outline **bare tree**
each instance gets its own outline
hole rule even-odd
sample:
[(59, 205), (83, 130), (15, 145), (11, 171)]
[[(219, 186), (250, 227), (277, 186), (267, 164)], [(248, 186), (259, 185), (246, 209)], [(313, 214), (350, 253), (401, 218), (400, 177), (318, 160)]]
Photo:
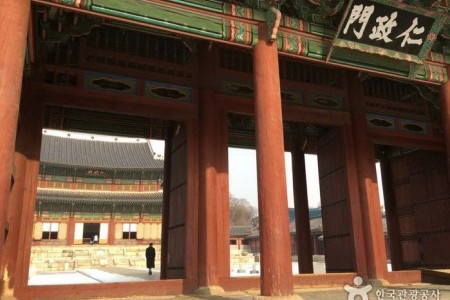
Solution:
[(229, 202), (230, 204), (230, 226), (252, 226), (252, 220), (257, 214), (257, 209), (250, 204), (248, 200), (242, 199), (237, 198), (230, 194)]

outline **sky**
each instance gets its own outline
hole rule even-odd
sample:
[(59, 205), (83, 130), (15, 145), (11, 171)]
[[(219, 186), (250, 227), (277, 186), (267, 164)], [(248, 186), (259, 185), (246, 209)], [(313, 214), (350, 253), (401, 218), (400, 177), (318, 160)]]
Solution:
[[(246, 199), (256, 208), (258, 204), (257, 184), (256, 165), (256, 151), (251, 149), (229, 148), (228, 154), (229, 158), (229, 186), (230, 192), (234, 197)], [(308, 201), (310, 207), (318, 207), (320, 204), (320, 193), (318, 181), (317, 156), (313, 155), (305, 155), (305, 162), (307, 171)], [(287, 190), (288, 194), (288, 207), (294, 207), (292, 177), (291, 157), (290, 153), (285, 153)], [(164, 155), (164, 141), (151, 140), (152, 148), (156, 153)]]
[[(235, 148), (229, 148), (229, 186), (230, 192), (234, 197), (247, 199), (253, 206), (257, 207), (258, 198), (257, 197), (256, 153), (255, 150)], [(306, 155), (305, 160), (307, 175), (308, 197), (309, 207), (318, 207), (320, 204), (320, 193), (318, 179), (317, 159), (315, 155)], [(287, 184), (288, 206), (290, 207), (294, 207), (292, 168), (292, 163), (291, 154), (286, 152), (285, 155), (286, 180)]]
[[(257, 186), (256, 163), (256, 151), (247, 149), (229, 148), (229, 186), (230, 192), (234, 197), (247, 199), (253, 206), (257, 207)], [(310, 208), (316, 208), (320, 206), (320, 191), (317, 156), (313, 154), (305, 154), (305, 165), (307, 180), (307, 184), (308, 204)], [(288, 207), (294, 207), (293, 186), (291, 153), (285, 152), (285, 160), (288, 202)], [(380, 197), (381, 205), (384, 206), (384, 199), (382, 187), (382, 181), (380, 169), (380, 164), (376, 162), (376, 167), (378, 187)]]

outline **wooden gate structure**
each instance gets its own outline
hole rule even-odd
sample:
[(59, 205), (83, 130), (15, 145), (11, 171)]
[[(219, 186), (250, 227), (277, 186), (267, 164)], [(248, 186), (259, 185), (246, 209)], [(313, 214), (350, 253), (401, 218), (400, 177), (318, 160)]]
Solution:
[(438, 250), (448, 244), (450, 237), (448, 230), (448, 213), (449, 207), (447, 203), (449, 198), (448, 176), (446, 166), (446, 159), (443, 153), (423, 151), (418, 151), (389, 159), (386, 163), (390, 172), (386, 177), (391, 179), (390, 185), (394, 192), (388, 196), (393, 198), (387, 200), (395, 206), (389, 208), (393, 210), (389, 220), (392, 231), (399, 235), (397, 239), (392, 240), (392, 243), (398, 243), (391, 248), (399, 252), (393, 255), (393, 266), (397, 269), (422, 267), (423, 268), (447, 268), (449, 261), (449, 254), (445, 251)]
[[(267, 0), (2, 0), (0, 6), (0, 219), (1, 296), (22, 299), (53, 299), (194, 293), (212, 293), (259, 287), (263, 296), (290, 297), (295, 286), (351, 283), (357, 274), (366, 279), (386, 280), (392, 283), (421, 282), (419, 267), (449, 268), (450, 196), (449, 184), (450, 142), (449, 26), (447, 1), (426, 1), (356, 0), (351, 1)], [(161, 265), (161, 281), (86, 285), (28, 286), (28, 278), (39, 162), (41, 130), (47, 123), (62, 129), (74, 127), (99, 132), (115, 131), (123, 135), (162, 138), (166, 140)], [(228, 163), (228, 146), (255, 148), (257, 152), (259, 204), (259, 228), (261, 243), (261, 277), (230, 278), (229, 254)], [(303, 153), (317, 153), (319, 162), (327, 274), (312, 274), (312, 261), (307, 243), (309, 232)], [(305, 243), (298, 246), (301, 275), (292, 275), (284, 158), (284, 151), (296, 153), (294, 179), (298, 240)], [(375, 166), (377, 160), (381, 160), (389, 234), (389, 247), (394, 271), (388, 272)], [(49, 107), (63, 108), (57, 123), (48, 122)], [(127, 126), (102, 117), (105, 113), (127, 117)], [(131, 117), (146, 118), (144, 124), (134, 125)], [(74, 119), (74, 110), (83, 113)]]

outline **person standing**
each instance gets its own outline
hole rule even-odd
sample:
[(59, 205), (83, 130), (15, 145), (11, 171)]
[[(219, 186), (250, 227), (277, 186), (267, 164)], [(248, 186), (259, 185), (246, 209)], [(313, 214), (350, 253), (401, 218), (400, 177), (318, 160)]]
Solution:
[(146, 261), (147, 267), (149, 270), (149, 275), (152, 275), (152, 268), (155, 268), (155, 260), (156, 252), (154, 246), (153, 248), (153, 243), (151, 243), (150, 242), (149, 247), (146, 248)]

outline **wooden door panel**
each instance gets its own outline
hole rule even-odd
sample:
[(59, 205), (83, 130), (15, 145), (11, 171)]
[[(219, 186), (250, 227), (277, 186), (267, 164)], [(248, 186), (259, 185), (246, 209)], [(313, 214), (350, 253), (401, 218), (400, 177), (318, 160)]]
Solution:
[(170, 253), (168, 256), (167, 269), (167, 274), (168, 278), (184, 278), (185, 262), (185, 229), (183, 225), (179, 227), (175, 227), (170, 230), (168, 236)]
[(169, 224), (170, 227), (176, 227), (185, 224), (185, 209), (186, 187), (184, 184), (173, 189), (170, 196), (171, 206)]
[(398, 216), (399, 224), (399, 229), (403, 236), (414, 235), (417, 233), (416, 219), (414, 215), (407, 214), (409, 215)]
[(417, 240), (405, 240), (401, 242), (402, 254), (403, 258), (403, 262), (407, 264), (416, 264), (420, 261), (420, 257), (418, 248), (418, 244)]
[(185, 260), (186, 238), (186, 228), (185, 224), (186, 220), (187, 177), (187, 138), (185, 126), (179, 125), (172, 140), (171, 164), (170, 197), (168, 197), (170, 202), (169, 206), (168, 237), (168, 243), (167, 266), (166, 274), (168, 279), (185, 278)]
[(417, 151), (412, 153), (391, 159), (390, 163), (393, 189), (394, 189), (395, 206), (400, 234), (400, 241), (402, 248), (402, 260), (404, 268), (415, 267), (446, 268), (450, 267), (450, 252), (448, 248), (450, 244), (450, 194), (447, 169), (447, 161), (444, 153)]
[[(344, 236), (332, 236), (324, 239), (325, 246), (326, 252), (326, 266), (327, 272), (346, 272), (353, 271), (353, 243), (349, 234)], [(337, 255), (330, 255), (330, 253), (334, 253)]]
[(320, 137), (318, 144), (318, 160), (321, 200), (323, 229), (325, 252), (326, 268), (327, 272), (345, 272), (354, 270), (354, 252), (353, 241), (351, 235), (351, 228), (350, 213), (348, 203), (348, 198), (346, 167), (342, 139), (342, 133), (340, 128), (334, 128), (327, 133)]
[(186, 183), (186, 173), (187, 175), (186, 166), (186, 149), (187, 145), (186, 144), (182, 144), (177, 147), (178, 148), (173, 147), (172, 157), (172, 161), (171, 176), (172, 176), (171, 180), (171, 184), (172, 188), (175, 188)]
[(347, 190), (345, 185), (342, 185), (342, 179), (346, 177), (344, 168), (339, 168), (330, 173), (323, 175), (320, 180), (320, 186), (323, 186), (323, 190), (332, 191), (332, 193), (325, 193), (321, 194), (321, 206), (327, 206), (337, 202), (344, 201), (348, 198)]
[(322, 208), (322, 216), (324, 213), (327, 217), (331, 215), (334, 217), (322, 218), (323, 227), (327, 228), (326, 236), (335, 236), (345, 234), (348, 230), (347, 225), (348, 227), (348, 222), (350, 215), (348, 210), (346, 201), (342, 200), (344, 201), (338, 202), (333, 205)]
[[(422, 262), (422, 267), (433, 268), (448, 268), (450, 265), (450, 253), (449, 249), (450, 241), (450, 237), (449, 232), (445, 232), (439, 233), (429, 233), (421, 237), (422, 250), (421, 254), (423, 263)], [(425, 247), (422, 245), (426, 245)]]

